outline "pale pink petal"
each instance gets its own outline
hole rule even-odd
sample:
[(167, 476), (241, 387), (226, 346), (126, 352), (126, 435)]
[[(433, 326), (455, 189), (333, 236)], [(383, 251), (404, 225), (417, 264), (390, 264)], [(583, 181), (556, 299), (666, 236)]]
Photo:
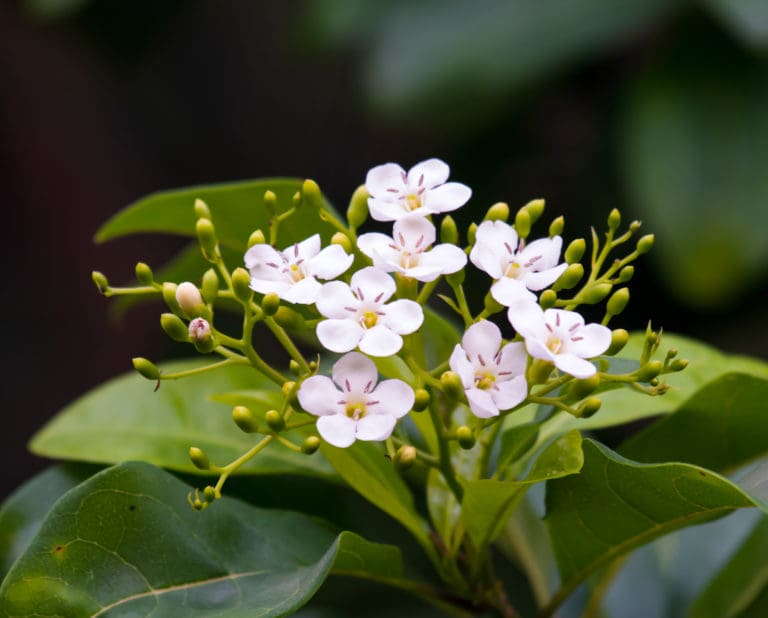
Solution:
[(368, 405), (368, 410), (377, 414), (383, 414), (390, 415), (395, 418), (400, 418), (406, 415), (412, 408), (414, 403), (415, 397), (413, 389), (401, 380), (395, 379), (391, 379), (382, 381), (369, 396), (369, 400), (373, 401), (378, 403)]
[(357, 422), (341, 414), (320, 417), (317, 422), (317, 429), (321, 437), (330, 444), (337, 447), (346, 448), (355, 442)]
[(418, 266), (407, 269), (395, 264), (390, 264), (387, 269), (402, 273), (405, 276), (423, 282), (428, 282), (433, 281), (439, 277), (442, 273), (442, 268), (438, 266), (428, 266), (421, 264)]
[(420, 259), (420, 266), (440, 268), (443, 274), (447, 274), (454, 273), (462, 269), (467, 264), (467, 257), (465, 252), (457, 246), (450, 244), (440, 244), (422, 255)]
[(545, 325), (544, 312), (537, 303), (528, 300), (524, 300), (511, 305), (508, 312), (508, 318), (511, 324), (516, 331), (527, 340), (531, 338), (546, 342), (549, 332)]
[(475, 243), (469, 255), (470, 261), (479, 269), (485, 272), (494, 279), (498, 279), (502, 277), (503, 273), (501, 265), (503, 259), (500, 252), (504, 250), (502, 245), (500, 251), (498, 246)]
[(524, 373), (527, 365), (527, 356), (523, 342), (512, 342), (503, 346), (500, 352), (497, 364), (500, 372), (513, 375), (520, 375)]
[(322, 286), (317, 280), (312, 277), (306, 277), (290, 286), (279, 296), (290, 303), (305, 304), (311, 304), (315, 302)]
[(359, 301), (356, 299), (348, 285), (339, 281), (335, 281), (323, 284), (317, 296), (316, 305), (319, 312), (326, 317), (340, 319), (355, 317)]
[(358, 397), (372, 391), (376, 384), (378, 377), (378, 373), (375, 364), (366, 356), (358, 352), (349, 352), (342, 357), (333, 365), (332, 372), (333, 381), (344, 391)]
[(474, 367), (467, 358), (466, 353), (460, 344), (456, 344), (449, 360), (449, 365), (452, 371), (459, 375), (466, 390), (474, 385), (475, 372)]
[(611, 330), (608, 328), (599, 324), (589, 324), (577, 330), (572, 334), (574, 335), (567, 343), (567, 347), (568, 351), (582, 358), (592, 358), (598, 356), (606, 351), (610, 345), (611, 341)]
[(533, 293), (529, 291), (525, 284), (520, 280), (507, 277), (503, 277), (493, 284), (490, 291), (493, 298), (499, 303), (508, 307), (528, 302), (536, 305), (536, 297)]
[(528, 354), (534, 358), (547, 361), (554, 362), (556, 356), (546, 346), (546, 339), (542, 340), (534, 338), (525, 338), (525, 344)]
[(363, 331), (363, 335), (359, 343), (360, 350), (371, 356), (378, 357), (384, 357), (393, 355), (401, 349), (402, 345), (402, 338), (385, 326), (378, 325), (374, 327)]
[(392, 416), (384, 414), (368, 414), (357, 423), (356, 435), (357, 439), (368, 441), (380, 441), (384, 440), (390, 436), (396, 424), (396, 419)]
[(423, 207), (431, 212), (447, 212), (452, 211), (464, 205), (470, 199), (472, 192), (470, 188), (464, 184), (451, 182), (444, 184), (425, 193), (422, 199)]
[(357, 240), (357, 245), (361, 252), (370, 258), (376, 261), (375, 255), (377, 254), (386, 259), (397, 259), (399, 255), (398, 251), (392, 249), (393, 239), (386, 235), (381, 233), (367, 233), (359, 236)]
[(433, 158), (419, 163), (413, 166), (409, 171), (407, 177), (409, 188), (423, 187), (430, 189), (446, 182), (449, 176), (450, 170), (448, 165), (438, 158)]
[(340, 245), (333, 244), (321, 250), (315, 257), (308, 260), (306, 267), (306, 272), (310, 275), (324, 279), (333, 279), (337, 277), (347, 270), (351, 265), (354, 259), (353, 255), (348, 255)]
[[(387, 202), (381, 199), (369, 198), (368, 201), (369, 213), (374, 220), (386, 222), (397, 220), (410, 214), (407, 210), (402, 207), (399, 203), (393, 202)], [(415, 212), (422, 209), (417, 209)]]
[(496, 382), (492, 388), (488, 391), (490, 393), (494, 403), (500, 410), (508, 410), (514, 407), (523, 401), (527, 395), (527, 383), (524, 376), (518, 376), (511, 380), (502, 382)]
[(344, 398), (337, 388), (336, 388), (330, 378), (323, 376), (312, 376), (303, 381), (297, 394), (300, 405), (305, 411), (318, 416), (324, 416), (338, 413), (340, 408), (338, 401)]
[[(374, 167), (367, 173), (365, 185), (368, 192), (372, 197), (386, 200), (390, 199), (397, 198), (404, 189), (404, 184), (405, 171), (398, 165), (393, 163), (389, 163)], [(392, 191), (393, 188), (398, 191)]]
[(424, 217), (416, 215), (410, 215), (397, 220), (393, 226), (393, 239), (410, 250), (423, 250), (433, 244), (436, 238), (436, 233), (435, 226)]
[(314, 257), (320, 252), (321, 242), (319, 234), (315, 234), (293, 246), (285, 248), (284, 253), (291, 259), (302, 259), (307, 260)]
[(284, 294), (292, 287), (288, 282), (277, 280), (263, 279), (253, 278), (252, 276), (249, 286), (253, 290), (262, 294), (274, 293), (278, 294), (279, 297), (284, 298)]
[(357, 294), (359, 301), (366, 303), (384, 303), (395, 293), (396, 287), (394, 279), (383, 270), (373, 267), (366, 267), (352, 274), (350, 286), (353, 291)]
[(501, 332), (498, 327), (494, 323), (487, 320), (482, 320), (469, 327), (462, 337), (462, 346), (476, 368), (480, 362), (480, 364), (492, 362), (500, 347), (502, 340)]
[(321, 344), (327, 349), (334, 352), (341, 353), (348, 352), (357, 346), (364, 334), (364, 329), (355, 321), (351, 319), (329, 319), (318, 323), (316, 331), (317, 336)]
[(578, 357), (574, 354), (567, 353), (563, 354), (555, 355), (554, 359), (554, 363), (556, 367), (565, 373), (569, 374), (577, 378), (586, 378), (590, 377), (596, 373), (596, 367), (588, 361)]
[(554, 283), (567, 268), (567, 264), (564, 263), (540, 272), (527, 272), (522, 276), (522, 280), (526, 287), (531, 290), (538, 291), (548, 287)]
[(475, 245), (482, 245), (497, 253), (500, 257), (504, 256), (508, 257), (514, 255), (517, 250), (518, 240), (518, 235), (514, 228), (505, 222), (501, 221), (485, 221), (481, 223), (476, 232), (476, 236)]
[(544, 319), (549, 325), (562, 331), (567, 331), (571, 332), (576, 329), (584, 326), (584, 319), (579, 313), (560, 309), (547, 309), (544, 313)]
[(488, 391), (483, 390), (476, 388), (471, 388), (465, 391), (470, 408), (474, 415), (480, 418), (491, 418), (499, 415), (499, 410)]
[[(268, 264), (282, 265), (283, 262), (282, 257), (274, 248), (266, 244), (255, 244), (245, 253), (244, 260), (246, 267), (250, 270), (257, 268), (260, 271), (267, 268), (271, 271), (277, 272), (276, 268), (265, 266)], [(252, 271), (252, 275), (257, 274)]]
[(415, 332), (421, 325), (424, 319), (422, 307), (417, 302), (410, 300), (403, 299), (396, 300), (382, 307), (382, 311), (386, 314), (383, 317), (384, 325), (389, 329), (398, 334), (409, 334)]
[(559, 235), (551, 238), (538, 239), (525, 246), (523, 250), (517, 255), (521, 264), (525, 264), (531, 260), (535, 260), (532, 267), (534, 270), (539, 271), (555, 267), (558, 263), (562, 246), (562, 239)]

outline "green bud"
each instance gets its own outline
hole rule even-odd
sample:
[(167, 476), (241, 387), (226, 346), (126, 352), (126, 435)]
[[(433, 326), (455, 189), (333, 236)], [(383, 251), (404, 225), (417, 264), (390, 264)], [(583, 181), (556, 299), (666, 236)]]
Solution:
[(279, 306), (274, 314), (274, 320), (281, 326), (287, 329), (296, 331), (302, 329), (304, 325), (304, 319), (302, 315), (295, 311), (285, 306)]
[(622, 313), (628, 304), (630, 296), (629, 289), (625, 287), (618, 290), (610, 297), (607, 303), (606, 308), (607, 313), (612, 316), (618, 315)]
[(625, 283), (631, 280), (634, 274), (634, 266), (630, 265), (626, 265), (619, 273), (619, 277), (618, 278), (620, 282)]
[(640, 221), (635, 220), (630, 223), (629, 227), (629, 231), (633, 233), (637, 232), (640, 228), (642, 224), (641, 223)]
[(238, 267), (232, 272), (231, 279), (233, 291), (236, 297), (242, 302), (248, 302), (252, 298), (253, 292), (250, 287), (251, 278), (249, 272), (242, 267)]
[(195, 447), (190, 447), (188, 453), (190, 459), (195, 466), (196, 467), (201, 470), (210, 470), (210, 462), (208, 457), (202, 449)]
[(292, 405), (297, 406), (299, 405), (298, 401), (297, 392), (295, 388), (297, 382), (291, 381), (286, 381), (281, 388), (284, 396), (288, 401)]
[(584, 379), (574, 379), (568, 387), (568, 398), (575, 401), (581, 400), (596, 390), (600, 384), (600, 377), (598, 373), (596, 373), (592, 376)]
[(441, 384), (446, 395), (452, 399), (456, 400), (461, 398), (464, 394), (464, 389), (463, 384), (459, 375), (452, 371), (446, 371), (441, 375), (440, 380)]
[(579, 238), (572, 241), (568, 246), (565, 252), (565, 261), (569, 264), (579, 263), (585, 252), (586, 248), (586, 242), (584, 238)]
[(165, 302), (170, 309), (175, 313), (180, 313), (181, 309), (176, 298), (176, 294), (178, 286), (174, 283), (170, 282), (164, 282), (162, 286), (162, 295)]
[(659, 386), (660, 382), (659, 378), (657, 376), (649, 381), (649, 385), (653, 387), (655, 387)]
[(644, 254), (649, 252), (652, 248), (655, 241), (655, 237), (652, 233), (641, 237), (638, 241), (636, 247), (638, 254)]
[(539, 298), (539, 303), (542, 309), (548, 309), (554, 307), (557, 300), (557, 294), (554, 290), (548, 289), (542, 292)]
[(264, 194), (264, 202), (266, 207), (270, 213), (275, 214), (277, 210), (277, 197), (275, 193), (271, 190), (267, 190)]
[(415, 400), (414, 398), (413, 410), (416, 412), (420, 412), (426, 409), (430, 402), (430, 395), (428, 391), (422, 388), (414, 390)]
[(522, 208), (516, 213), (514, 225), (516, 231), (521, 238), (525, 238), (530, 234), (532, 221), (528, 211), (525, 207)]
[(618, 209), (614, 208), (609, 214), (607, 221), (608, 228), (612, 231), (616, 231), (619, 227), (621, 223), (621, 215)]
[(264, 234), (261, 229), (256, 229), (250, 236), (247, 242), (247, 248), (250, 248), (258, 244), (266, 244), (266, 239)]
[(352, 249), (352, 245), (350, 240), (348, 236), (344, 233), (339, 231), (339, 232), (334, 233), (331, 239), (331, 244), (335, 244), (341, 246), (347, 253), (351, 253)]
[(596, 397), (591, 397), (584, 401), (578, 408), (575, 415), (579, 418), (588, 418), (592, 416), (600, 409), (601, 405), (601, 400)]
[(156, 365), (147, 359), (140, 357), (136, 357), (132, 359), (132, 363), (135, 370), (148, 380), (158, 380), (160, 377), (160, 372)]
[(612, 285), (608, 283), (600, 283), (591, 286), (585, 290), (581, 295), (582, 300), (589, 304), (597, 304), (606, 298), (610, 293), (612, 289)]
[(559, 278), (555, 282), (552, 287), (556, 291), (564, 289), (571, 289), (577, 285), (584, 275), (584, 267), (579, 263), (575, 263), (569, 265)]
[(237, 406), (233, 408), (232, 415), (233, 420), (240, 430), (246, 433), (253, 433), (258, 431), (258, 422), (255, 416), (251, 410), (244, 406)]
[(201, 291), (204, 301), (209, 304), (215, 300), (218, 294), (219, 284), (218, 276), (215, 269), (211, 268), (205, 272), (202, 278)]
[(316, 452), (319, 448), (321, 443), (320, 439), (316, 436), (310, 436), (305, 439), (301, 445), (301, 451), (307, 455), (311, 455)]
[(280, 308), (280, 298), (278, 294), (274, 292), (270, 292), (264, 296), (263, 301), (262, 299), (261, 307), (265, 315), (270, 316), (276, 315), (276, 314)]
[(413, 446), (407, 445), (402, 445), (397, 451), (394, 457), (394, 463), (397, 469), (401, 471), (404, 471), (412, 467), (417, 458), (417, 451)]
[(318, 363), (315, 361), (313, 360), (308, 363), (311, 372), (315, 372), (316, 371), (318, 367)]
[(324, 206), (324, 202), (322, 194), (318, 185), (314, 180), (306, 179), (302, 186), (302, 201), (311, 208), (318, 210)]
[(196, 199), (194, 203), (194, 213), (196, 218), (199, 219), (201, 218), (210, 220), (212, 218), (210, 210), (206, 203), (200, 199)]
[(500, 312), (504, 310), (504, 306), (499, 303), (492, 295), (489, 291), (484, 298), (484, 308), (489, 315), (492, 315)]
[(135, 273), (137, 281), (143, 285), (152, 285), (154, 281), (153, 273), (150, 267), (146, 263), (140, 262), (136, 264)]
[(635, 372), (638, 381), (643, 382), (648, 382), (660, 374), (663, 368), (662, 362), (658, 360), (651, 360), (641, 367)]
[(283, 416), (276, 410), (270, 410), (265, 413), (265, 420), (270, 429), (276, 432), (281, 431), (285, 426), (285, 422)]
[(676, 359), (670, 363), (669, 367), (671, 371), (676, 372), (684, 370), (688, 366), (689, 362), (687, 359)]
[(448, 284), (452, 286), (457, 286), (462, 285), (465, 280), (466, 274), (465, 269), (462, 269), (456, 272), (445, 275), (445, 279)]
[(97, 288), (99, 293), (104, 294), (109, 288), (109, 284), (107, 279), (101, 272), (97, 271), (92, 271), (92, 279)]
[(676, 357), (679, 353), (679, 350), (676, 348), (672, 348), (667, 351), (667, 358), (672, 359)]
[(188, 330), (187, 326), (179, 317), (172, 313), (163, 313), (161, 316), (161, 327), (170, 338), (178, 342), (189, 342)]
[(296, 191), (292, 197), (292, 206), (295, 208), (301, 207), (300, 206), (302, 202), (302, 195), (300, 191)]
[(197, 498), (191, 503), (194, 510), (201, 511), (204, 509), (204, 503), (198, 498)]
[(204, 488), (203, 493), (204, 500), (209, 503), (216, 501), (216, 491), (214, 487), (209, 485)]
[(176, 287), (175, 296), (178, 306), (187, 314), (191, 316), (199, 316), (206, 308), (202, 296), (197, 286), (190, 282), (186, 281), (181, 283)]
[(612, 331), (611, 342), (609, 347), (605, 354), (606, 355), (611, 356), (616, 354), (624, 348), (628, 341), (629, 333), (624, 329), (619, 328)]
[(456, 433), (457, 440), (460, 447), (466, 450), (471, 449), (475, 445), (476, 439), (473, 431), (469, 427), (464, 425), (457, 428)]
[(531, 225), (539, 219), (543, 213), (545, 208), (545, 200), (540, 198), (532, 200), (526, 204), (523, 208), (527, 211), (530, 218)]
[(292, 359), (289, 362), (289, 369), (293, 375), (298, 376), (301, 374), (301, 368), (300, 364), (296, 361)]
[(501, 202), (497, 202), (490, 207), (486, 213), (484, 220), (495, 221), (507, 221), (510, 214), (510, 210), (508, 204)]
[(352, 228), (356, 229), (363, 225), (367, 219), (368, 215), (368, 202), (369, 194), (365, 185), (361, 185), (354, 192), (350, 200), (346, 215), (348, 223)]
[(551, 362), (535, 358), (528, 368), (527, 376), (529, 384), (542, 384), (546, 382), (554, 369), (554, 364)]
[(560, 216), (555, 219), (551, 222), (549, 229), (549, 236), (552, 237), (558, 236), (562, 234), (564, 227), (564, 216)]
[(201, 218), (196, 221), (196, 234), (202, 250), (205, 256), (209, 258), (215, 256), (217, 242), (215, 228), (212, 222), (209, 219)]
[(469, 245), (474, 245), (476, 239), (477, 223), (471, 223), (468, 228), (467, 233), (467, 240)]
[(458, 230), (454, 219), (450, 215), (446, 215), (441, 221), (440, 232), (440, 239), (442, 243), (447, 243), (457, 245), (458, 243)]

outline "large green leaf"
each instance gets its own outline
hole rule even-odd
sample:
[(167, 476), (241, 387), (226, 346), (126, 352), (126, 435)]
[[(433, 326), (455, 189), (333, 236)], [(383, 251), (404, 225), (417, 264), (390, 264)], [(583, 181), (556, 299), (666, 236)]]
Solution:
[[(190, 445), (203, 449), (214, 463), (223, 465), (236, 458), (254, 445), (259, 436), (243, 434), (231, 420), (230, 408), (209, 401), (214, 394), (246, 390), (262, 401), (262, 411), (279, 405), (282, 393), (272, 384), (250, 367), (234, 365), (173, 381), (163, 381), (159, 389), (154, 392), (154, 384), (133, 372), (109, 381), (71, 404), (35, 435), (30, 444), (31, 452), (48, 457), (100, 463), (115, 463), (128, 460), (142, 460), (170, 469), (188, 472), (198, 472), (187, 456)], [(322, 456), (308, 456), (292, 451), (277, 443), (268, 446), (240, 470), (245, 473), (262, 474), (293, 473), (334, 479), (333, 471)], [(187, 370), (201, 365), (199, 360), (170, 362), (162, 367), (165, 373)]]
[(727, 374), (710, 383), (698, 391), (673, 414), (658, 421), (633, 437), (621, 447), (620, 452), (631, 460), (647, 462), (679, 461), (702, 466), (718, 472), (726, 472), (768, 453), (768, 380), (741, 374)]
[(582, 440), (579, 431), (572, 431), (557, 439), (540, 454), (524, 480), (520, 481), (477, 480), (467, 482), (462, 503), (462, 516), (467, 531), (476, 547), (484, 548), (501, 533), (506, 522), (529, 486), (536, 483), (577, 473), (583, 465)]
[(768, 503), (750, 495), (727, 479), (705, 469), (687, 464), (640, 464), (626, 459), (588, 439), (583, 446), (585, 461), (581, 473), (548, 482), (546, 495), (547, 524), (563, 584), (556, 601), (560, 601), (588, 576), (620, 556), (656, 538), (683, 527), (713, 520), (740, 508), (757, 506), (768, 512)]
[[(115, 215), (97, 231), (96, 241), (103, 242), (123, 236), (140, 233), (164, 233), (194, 236), (195, 222), (193, 206), (196, 199), (203, 199), (209, 206), (219, 239), (233, 248), (244, 249), (249, 236), (257, 227), (267, 232), (271, 215), (264, 202), (264, 191), (271, 190), (277, 195), (280, 211), (290, 208), (292, 197), (302, 186), (302, 180), (276, 178), (208, 185), (160, 192), (152, 194), (130, 205)], [(316, 210), (307, 208), (280, 227), (280, 245), (287, 245), (301, 240), (318, 231), (327, 240), (333, 232), (332, 226), (321, 220)]]
[(8, 616), (58, 615), (72, 618), (104, 616), (155, 615), (214, 616), (231, 618), (286, 615), (306, 602), (330, 573), (397, 578), (402, 570), (399, 552), (395, 547), (370, 543), (348, 531), (337, 535), (327, 525), (299, 513), (259, 509), (225, 498), (201, 513), (190, 510), (185, 497), (190, 488), (172, 476), (147, 464), (129, 463), (106, 470), (66, 494), (53, 509), (25, 554), (19, 559), (0, 588), (0, 611)]

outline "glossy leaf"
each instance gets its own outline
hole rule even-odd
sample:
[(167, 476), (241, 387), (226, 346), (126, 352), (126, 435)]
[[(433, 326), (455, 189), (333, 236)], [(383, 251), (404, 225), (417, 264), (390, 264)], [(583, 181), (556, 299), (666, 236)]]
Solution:
[(467, 482), (462, 507), (462, 516), (467, 532), (477, 548), (484, 548), (501, 533), (506, 522), (529, 486), (536, 483), (577, 473), (583, 465), (583, 457), (581, 447), (582, 439), (579, 432), (573, 431), (557, 439), (540, 454), (525, 479), (520, 481), (479, 480)]
[(0, 609), (4, 615), (65, 615), (72, 618), (102, 616), (155, 615), (214, 616), (231, 618), (286, 615), (307, 602), (328, 575), (335, 572), (349, 575), (399, 577), (402, 567), (398, 550), (391, 546), (373, 544), (352, 533), (335, 534), (327, 525), (299, 513), (259, 509), (225, 498), (201, 513), (188, 508), (185, 497), (190, 488), (169, 474), (147, 464), (131, 463), (109, 468), (66, 494), (55, 506), (25, 554), (16, 563), (0, 589)]
[(680, 528), (716, 519), (738, 508), (757, 506), (768, 512), (768, 504), (750, 495), (730, 481), (708, 470), (687, 464), (640, 464), (624, 458), (595, 442), (588, 440), (583, 444), (585, 461), (580, 474), (552, 481), (547, 484), (546, 520), (562, 580), (561, 597), (565, 597), (582, 581), (600, 568), (633, 549)]
[[(233, 365), (178, 380), (163, 381), (159, 389), (154, 391), (155, 384), (133, 372), (109, 381), (69, 405), (33, 437), (29, 448), (36, 454), (53, 458), (68, 459), (99, 463), (114, 463), (130, 460), (140, 460), (178, 471), (199, 472), (188, 459), (188, 448), (194, 446), (203, 449), (214, 463), (222, 465), (232, 461), (254, 445), (259, 437), (242, 433), (231, 420), (231, 408), (209, 401), (214, 394), (245, 390), (253, 391), (263, 403), (261, 409), (278, 407), (282, 396), (275, 386), (251, 368)], [(308, 456), (292, 451), (277, 443), (272, 443), (240, 471), (244, 473), (261, 474), (293, 473), (334, 479), (333, 471), (321, 455)], [(162, 367), (166, 374), (201, 366), (200, 360), (171, 362)]]
[(728, 374), (701, 388), (673, 414), (658, 421), (634, 436), (621, 447), (620, 452), (630, 459), (646, 462), (679, 461), (702, 466), (718, 472), (726, 472), (768, 453), (768, 380), (741, 374)]
[(503, 431), (500, 440), (500, 449), (498, 461), (498, 467), (502, 475), (504, 475), (507, 467), (517, 461), (531, 449), (535, 444), (539, 434), (539, 425), (535, 423), (528, 423), (526, 424), (513, 426)]

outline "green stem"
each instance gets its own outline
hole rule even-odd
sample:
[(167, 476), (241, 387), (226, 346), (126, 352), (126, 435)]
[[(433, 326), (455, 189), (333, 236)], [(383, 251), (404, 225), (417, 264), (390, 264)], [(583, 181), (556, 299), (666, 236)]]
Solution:
[(266, 317), (264, 322), (272, 332), (294, 361), (298, 363), (304, 373), (309, 374), (311, 371), (308, 364), (295, 345), (290, 337), (282, 327), (271, 317)]
[(240, 360), (233, 358), (228, 358), (222, 361), (208, 365), (192, 369), (166, 374), (160, 373), (160, 380), (174, 380), (207, 372), (225, 366), (235, 364), (247, 364), (247, 360), (244, 358)]
[(220, 477), (214, 489), (217, 497), (221, 497), (221, 489), (225, 483), (230, 474), (246, 463), (267, 446), (275, 437), (269, 434), (245, 453), (227, 465), (222, 468), (211, 468), (220, 472)]
[(446, 438), (444, 426), (434, 405), (428, 407), (430, 417), (436, 433), (438, 446), (438, 458), (439, 468), (447, 484), (455, 496), (458, 502), (461, 503), (463, 498), (463, 490), (456, 477), (451, 460), (448, 442)]
[(440, 276), (433, 281), (425, 283), (418, 295), (416, 300), (421, 306), (425, 305), (440, 280)]
[(103, 295), (107, 297), (125, 295), (142, 295), (161, 294), (163, 289), (150, 286), (143, 286), (141, 287), (110, 287), (103, 291)]
[(473, 318), (469, 309), (463, 287), (460, 283), (456, 285), (451, 285), (463, 320), (467, 329), (473, 322)]

